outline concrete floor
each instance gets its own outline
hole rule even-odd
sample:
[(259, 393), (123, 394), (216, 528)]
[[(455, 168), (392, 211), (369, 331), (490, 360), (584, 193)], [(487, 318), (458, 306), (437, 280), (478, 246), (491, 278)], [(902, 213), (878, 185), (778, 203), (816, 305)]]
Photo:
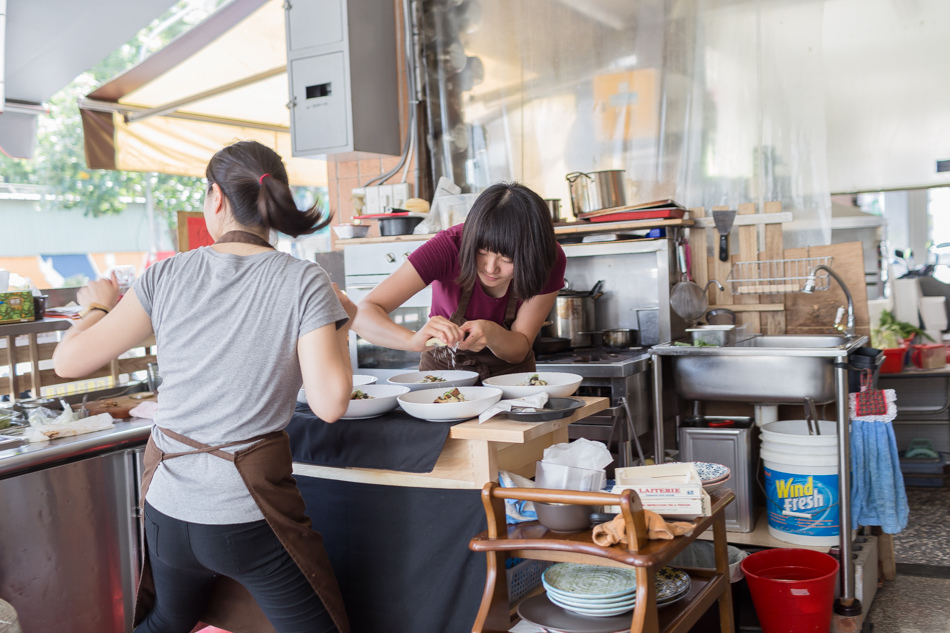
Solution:
[(894, 547), (897, 564), (897, 579), (885, 582), (878, 591), (866, 618), (866, 624), (874, 625), (865, 629), (874, 633), (950, 633), (950, 488), (912, 488), (907, 490), (910, 513), (907, 529), (894, 537)]

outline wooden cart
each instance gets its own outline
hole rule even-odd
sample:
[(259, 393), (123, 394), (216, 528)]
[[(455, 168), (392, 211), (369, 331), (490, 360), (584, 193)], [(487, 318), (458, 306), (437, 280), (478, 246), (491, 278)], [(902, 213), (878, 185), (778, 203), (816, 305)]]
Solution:
[[(637, 591), (630, 629), (631, 633), (686, 633), (715, 601), (719, 602), (721, 632), (732, 633), (734, 628), (724, 514), (723, 510), (734, 498), (733, 491), (724, 488), (712, 493), (712, 515), (695, 520), (691, 534), (668, 540), (648, 540), (645, 518), (640, 500), (634, 491), (628, 490), (619, 495), (604, 493), (508, 488), (490, 482), (482, 490), (482, 500), (487, 516), (488, 530), (470, 540), (470, 549), (486, 553), (488, 561), (486, 586), (478, 616), (472, 630), (476, 633), (507, 633), (513, 622), (505, 572), (506, 560), (510, 557), (622, 567), (632, 566), (636, 569)], [(628, 545), (600, 546), (593, 542), (591, 530), (573, 534), (552, 533), (536, 522), (506, 526), (505, 499), (516, 499), (537, 502), (591, 505), (619, 505), (625, 521)], [(716, 570), (688, 569), (692, 585), (686, 597), (659, 610), (656, 603), (655, 574), (709, 527), (713, 528)]]

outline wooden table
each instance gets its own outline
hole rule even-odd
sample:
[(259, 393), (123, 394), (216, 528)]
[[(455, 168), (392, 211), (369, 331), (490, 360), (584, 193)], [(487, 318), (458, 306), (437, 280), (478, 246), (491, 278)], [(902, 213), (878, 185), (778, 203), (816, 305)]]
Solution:
[(563, 419), (543, 422), (516, 422), (499, 415), (479, 425), (477, 418), (452, 426), (448, 438), (433, 471), (421, 474), (362, 468), (341, 468), (294, 463), (294, 475), (391, 486), (451, 489), (480, 489), (486, 482), (497, 481), (498, 470), (505, 470), (527, 477), (534, 477), (535, 463), (542, 458), (544, 449), (554, 444), (568, 442), (568, 425), (606, 409), (609, 403), (607, 398), (595, 397), (574, 397), (586, 403), (571, 416)]
[(607, 398), (584, 397), (585, 405), (565, 419), (537, 423), (515, 422), (499, 416), (480, 425), (476, 419), (453, 425), (432, 472), (420, 474), (378, 469), (318, 466), (296, 462), (293, 470), (315, 529), (322, 534), (350, 616), (352, 633), (470, 633), (486, 578), (484, 557), (468, 550), (469, 537), (485, 529), (485, 516), (478, 499), (483, 484), (497, 481), (499, 469), (531, 477), (547, 446), (568, 441), (568, 425), (607, 408)]

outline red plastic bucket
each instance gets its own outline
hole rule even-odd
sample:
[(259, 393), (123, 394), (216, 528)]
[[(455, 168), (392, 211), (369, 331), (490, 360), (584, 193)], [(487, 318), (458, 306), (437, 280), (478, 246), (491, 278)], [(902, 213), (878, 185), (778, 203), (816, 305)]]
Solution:
[(791, 548), (776, 548), (755, 553), (742, 560), (741, 567), (747, 580), (757, 615), (764, 633), (826, 633), (830, 630), (838, 562), (830, 555), (812, 550)]

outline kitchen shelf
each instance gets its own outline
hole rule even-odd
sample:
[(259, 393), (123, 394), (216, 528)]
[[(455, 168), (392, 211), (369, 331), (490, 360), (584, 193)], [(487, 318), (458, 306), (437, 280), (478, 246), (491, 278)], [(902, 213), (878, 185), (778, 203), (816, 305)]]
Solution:
[[(661, 219), (598, 223), (582, 222), (563, 223), (555, 226), (555, 237), (617, 233), (647, 230), (654, 228), (665, 228), (688, 227), (693, 225), (693, 220), (688, 218), (681, 219)], [(334, 240), (335, 247), (359, 244), (372, 244), (414, 241), (423, 241), (431, 238), (434, 234), (406, 235), (342, 239)]]
[[(726, 488), (712, 492), (712, 515), (695, 519), (692, 533), (669, 540), (647, 540), (645, 519), (641, 503), (635, 492), (630, 489), (618, 495), (604, 493), (505, 488), (493, 483), (483, 487), (482, 499), (487, 515), (488, 530), (473, 538), (469, 546), (473, 551), (486, 553), (489, 562), (485, 591), (478, 616), (472, 630), (476, 633), (501, 633), (511, 630), (510, 609), (504, 571), (506, 560), (511, 557), (622, 567), (635, 567), (637, 580), (637, 602), (631, 617), (631, 630), (641, 633), (686, 633), (712, 604), (719, 601), (722, 632), (733, 631), (731, 591), (726, 546), (724, 508), (734, 500), (734, 493)], [(506, 526), (505, 499), (518, 499), (539, 502), (591, 505), (620, 505), (631, 544), (604, 547), (593, 543), (592, 530), (571, 534), (553, 533), (536, 521)], [(661, 609), (656, 606), (655, 573), (711, 526), (714, 534), (717, 568), (713, 570), (687, 569), (692, 585), (686, 597)]]

